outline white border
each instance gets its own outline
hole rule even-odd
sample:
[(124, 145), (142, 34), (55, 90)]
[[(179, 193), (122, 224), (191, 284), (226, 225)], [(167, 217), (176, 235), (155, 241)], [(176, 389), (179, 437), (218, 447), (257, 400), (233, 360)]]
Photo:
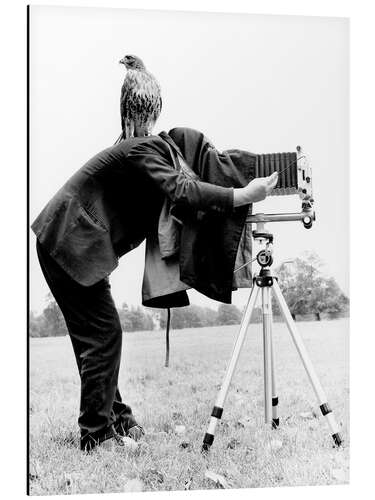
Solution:
[[(370, 260), (374, 252), (373, 240), (372, 203), (374, 185), (374, 93), (375, 86), (374, 69), (374, 14), (371, 1), (350, 1), (316, 0), (312, 2), (291, 1), (213, 0), (180, 0), (92, 1), (41, 1), (45, 5), (60, 5), (233, 12), (351, 17), (351, 247), (351, 292), (352, 314), (351, 343), (351, 436), (352, 444), (351, 485), (341, 487), (285, 488), (247, 490), (211, 491), (180, 493), (141, 494), (141, 499), (178, 495), (188, 498), (212, 498), (217, 495), (236, 498), (262, 498), (275, 496), (280, 500), (304, 497), (347, 498), (359, 495), (363, 498), (374, 497), (374, 484), (372, 466), (374, 462), (373, 447), (374, 390), (370, 383), (374, 381), (373, 358), (374, 349), (373, 302), (374, 292), (369, 287), (374, 277)], [(26, 85), (26, 1), (14, 0), (1, 5), (2, 26), (0, 31), (2, 52), (1, 105), (1, 173), (2, 231), (1, 246), (2, 282), (1, 292), (2, 318), (0, 329), (2, 333), (1, 390), (1, 455), (3, 459), (1, 488), (4, 498), (22, 498), (25, 493), (25, 417), (26, 369), (25, 327), (26, 309), (25, 299), (26, 267), (26, 181), (25, 170), (26, 148), (25, 141)], [(110, 495), (91, 495), (90, 499), (105, 500)]]

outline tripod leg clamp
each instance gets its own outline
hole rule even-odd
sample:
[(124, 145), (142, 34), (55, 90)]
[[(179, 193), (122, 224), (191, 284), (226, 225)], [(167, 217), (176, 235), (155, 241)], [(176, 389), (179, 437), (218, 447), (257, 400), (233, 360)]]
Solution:
[(214, 407), (212, 411), (211, 416), (217, 418), (217, 419), (221, 419), (223, 411), (223, 408), (222, 408), (215, 406)]
[(325, 403), (321, 405), (320, 404), (320, 409), (323, 416), (325, 416), (330, 413), (332, 412), (332, 410), (328, 404), (329, 403)]
[(202, 452), (207, 452), (213, 443), (214, 439), (214, 435), (209, 433), (206, 433), (204, 437), (202, 448)]
[[(332, 411), (332, 410), (328, 404), (329, 403), (325, 403), (321, 405), (320, 404), (320, 409), (323, 416), (326, 416), (333, 412)], [(335, 443), (338, 447), (342, 444), (342, 438), (339, 432), (334, 432), (336, 433), (332, 434), (332, 437)]]
[(336, 433), (332, 435), (332, 437), (335, 443), (338, 447), (342, 444), (342, 438), (340, 434), (341, 433)]

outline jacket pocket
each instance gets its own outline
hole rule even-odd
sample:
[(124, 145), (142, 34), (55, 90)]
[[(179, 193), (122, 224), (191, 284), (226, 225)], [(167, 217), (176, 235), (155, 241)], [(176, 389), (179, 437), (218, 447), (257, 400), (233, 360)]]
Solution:
[(108, 232), (108, 228), (106, 226), (103, 221), (101, 221), (91, 210), (86, 207), (81, 205), (79, 213), (78, 218), (80, 217), (87, 222), (94, 224), (96, 226), (102, 230), (106, 232)]
[(68, 227), (66, 232), (62, 235), (51, 254), (72, 278), (81, 284), (86, 286), (90, 286), (109, 275), (118, 264), (118, 260), (114, 251), (109, 231), (99, 220), (95, 220), (89, 212), (84, 207), (79, 205), (76, 212), (74, 222)]

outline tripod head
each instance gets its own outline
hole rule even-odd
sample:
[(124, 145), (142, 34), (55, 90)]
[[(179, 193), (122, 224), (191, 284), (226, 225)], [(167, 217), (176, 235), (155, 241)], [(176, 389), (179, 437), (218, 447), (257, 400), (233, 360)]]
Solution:
[(269, 222), (292, 221), (301, 221), (306, 229), (310, 229), (315, 219), (315, 213), (312, 206), (313, 200), (309, 199), (302, 202), (302, 209), (300, 213), (263, 214), (247, 215), (246, 223), (256, 223), (256, 230), (251, 231), (254, 240), (264, 247), (263, 249), (258, 252), (256, 259), (262, 270), (271, 266), (273, 262), (272, 254), (273, 252), (273, 234), (268, 231), (265, 227), (265, 224)]
[(273, 250), (273, 234), (269, 232), (265, 227), (265, 222), (257, 222), (256, 226), (256, 230), (253, 230), (252, 233), (253, 238), (262, 248), (258, 253), (256, 259), (258, 263), (262, 269), (268, 268), (272, 265), (273, 261), (273, 256), (272, 258)]
[(294, 221), (301, 221), (306, 229), (310, 229), (315, 219), (315, 213), (312, 206), (313, 200), (303, 200), (302, 205), (302, 210), (298, 213), (261, 214), (248, 215), (245, 222), (248, 224), (256, 223), (256, 230), (252, 230), (252, 235), (255, 241), (264, 247), (258, 254), (256, 258), (249, 261), (234, 270), (234, 272), (238, 272), (244, 267), (256, 260), (262, 269), (270, 267), (273, 262), (272, 254), (273, 252), (273, 234), (268, 231), (265, 227), (265, 224), (269, 222)]

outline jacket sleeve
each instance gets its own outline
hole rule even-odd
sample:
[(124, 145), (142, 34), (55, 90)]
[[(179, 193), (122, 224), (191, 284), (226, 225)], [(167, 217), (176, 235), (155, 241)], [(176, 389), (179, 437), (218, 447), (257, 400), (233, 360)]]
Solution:
[(176, 170), (173, 165), (173, 160), (166, 146), (162, 146), (157, 143), (149, 141), (145, 141), (132, 147), (126, 158), (126, 162), (129, 167), (136, 169), (143, 175), (150, 179), (171, 201), (180, 206), (187, 206), (196, 210), (209, 211), (220, 213), (231, 213), (233, 210), (233, 188), (229, 186), (214, 185), (209, 182), (203, 182), (187, 178), (183, 173)]
[(223, 186), (231, 186), (236, 188), (243, 187), (256, 177), (256, 161), (257, 155), (245, 150), (234, 149), (222, 152), (218, 151), (202, 133), (196, 130), (188, 128), (173, 128), (168, 134), (180, 149), (182, 154), (187, 162), (203, 181)]

